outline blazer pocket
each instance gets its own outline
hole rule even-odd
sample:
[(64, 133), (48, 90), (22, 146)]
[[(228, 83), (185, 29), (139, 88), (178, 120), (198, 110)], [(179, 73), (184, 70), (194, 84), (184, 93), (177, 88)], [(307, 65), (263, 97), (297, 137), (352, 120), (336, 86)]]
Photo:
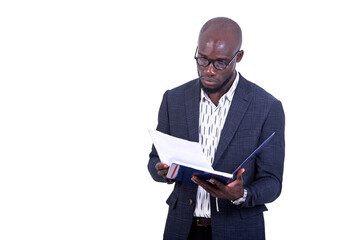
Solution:
[(256, 205), (258, 206), (250, 207), (246, 207), (239, 209), (240, 217), (242, 219), (244, 219), (249, 218), (262, 213), (265, 211), (267, 211), (267, 209), (265, 205)]
[(173, 192), (172, 192), (166, 201), (166, 203), (170, 206), (168, 207), (173, 209), (177, 206), (176, 205), (178, 199), (177, 195)]

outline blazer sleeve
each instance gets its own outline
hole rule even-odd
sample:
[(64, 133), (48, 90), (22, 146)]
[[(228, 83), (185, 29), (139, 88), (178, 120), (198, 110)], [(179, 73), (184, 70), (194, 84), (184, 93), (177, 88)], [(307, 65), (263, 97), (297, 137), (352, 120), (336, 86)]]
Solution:
[(281, 193), (285, 151), (285, 141), (284, 137), (285, 121), (285, 117), (282, 105), (280, 101), (276, 100), (272, 104), (263, 125), (260, 137), (259, 142), (263, 142), (268, 136), (275, 132), (274, 137), (258, 156), (256, 160), (256, 167), (255, 180), (248, 185), (243, 186), (248, 192), (246, 200), (242, 205), (242, 207), (249, 207), (267, 203), (274, 201)]
[[(169, 129), (168, 112), (167, 99), (168, 91), (166, 91), (163, 96), (158, 115), (158, 123), (157, 130), (166, 134), (169, 134)], [(148, 169), (153, 179), (158, 182), (169, 182), (167, 183), (171, 182), (166, 180), (165, 179), (157, 174), (157, 169), (156, 171), (155, 166), (159, 161), (160, 163), (160, 159), (154, 145), (152, 145), (152, 150), (149, 156)]]

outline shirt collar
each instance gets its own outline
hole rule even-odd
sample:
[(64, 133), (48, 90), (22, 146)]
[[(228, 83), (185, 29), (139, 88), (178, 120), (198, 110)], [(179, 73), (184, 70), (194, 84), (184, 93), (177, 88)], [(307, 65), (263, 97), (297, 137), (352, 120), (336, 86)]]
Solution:
[[(230, 101), (231, 102), (233, 98), (235, 91), (239, 81), (239, 75), (240, 74), (236, 73), (236, 77), (232, 85), (228, 91), (223, 95), (219, 101), (219, 102), (224, 98)], [(203, 100), (207, 100), (211, 101), (207, 94), (205, 93), (203, 89), (201, 89), (201, 99)]]

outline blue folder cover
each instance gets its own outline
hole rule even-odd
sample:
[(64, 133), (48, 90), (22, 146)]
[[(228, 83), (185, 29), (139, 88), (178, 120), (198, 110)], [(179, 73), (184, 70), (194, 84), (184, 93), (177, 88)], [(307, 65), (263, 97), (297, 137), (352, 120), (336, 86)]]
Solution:
[(167, 176), (169, 179), (181, 181), (193, 183), (191, 180), (192, 176), (194, 175), (206, 180), (208, 180), (212, 178), (215, 178), (226, 184), (232, 181), (231, 178), (232, 180), (233, 175), (228, 173), (221, 172), (215, 171), (211, 171), (211, 169), (205, 169), (197, 168), (174, 162), (170, 167)]
[(237, 171), (241, 169), (248, 161), (255, 158), (256, 154), (258, 154), (263, 148), (270, 140), (274, 136), (275, 132), (273, 132), (266, 140), (247, 157), (238, 167), (232, 174), (217, 171), (209, 169), (200, 168), (193, 166), (182, 164), (175, 161), (171, 165), (167, 174), (167, 178), (174, 180), (187, 182), (192, 183), (191, 179), (193, 175), (197, 176), (205, 180), (211, 180), (209, 179), (214, 178), (225, 184), (227, 184), (235, 180)]

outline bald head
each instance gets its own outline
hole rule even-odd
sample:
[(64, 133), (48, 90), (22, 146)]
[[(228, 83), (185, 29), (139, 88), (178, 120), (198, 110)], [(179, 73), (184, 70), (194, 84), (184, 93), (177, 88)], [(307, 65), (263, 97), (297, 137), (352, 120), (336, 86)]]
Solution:
[(206, 45), (212, 44), (216, 46), (220, 47), (225, 44), (233, 51), (239, 50), (241, 48), (242, 40), (242, 32), (240, 26), (234, 21), (228, 18), (224, 17), (219, 17), (208, 20), (200, 30), (199, 39), (199, 45), (204, 44), (208, 44)]
[[(242, 41), (242, 34), (241, 29), (237, 23), (228, 18), (222, 17), (214, 18), (205, 23), (200, 32), (198, 42), (198, 46), (196, 55), (198, 72), (202, 89), (206, 92), (214, 103), (217, 104), (219, 100), (229, 89), (237, 76), (236, 68), (236, 64), (241, 61), (244, 53), (243, 50), (240, 50)], [(224, 67), (218, 67), (224, 64), (227, 65)]]

